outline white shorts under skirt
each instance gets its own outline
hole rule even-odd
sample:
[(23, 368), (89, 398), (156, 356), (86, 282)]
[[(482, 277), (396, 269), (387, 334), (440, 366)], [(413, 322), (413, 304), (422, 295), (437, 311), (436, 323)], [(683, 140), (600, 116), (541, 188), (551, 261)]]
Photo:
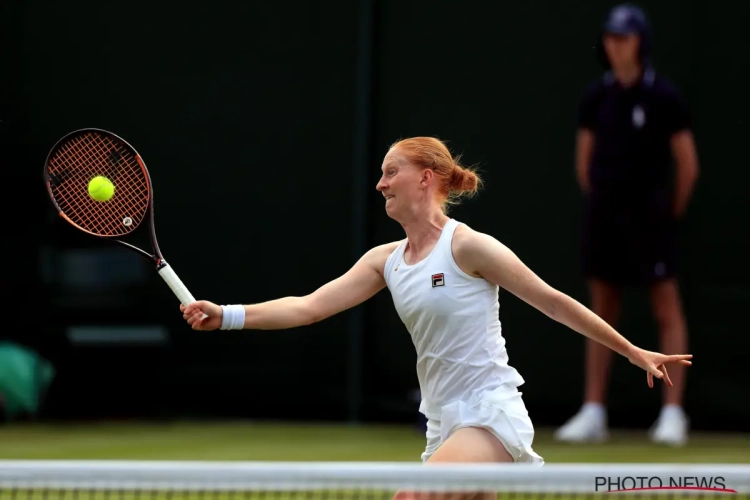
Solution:
[(534, 429), (520, 392), (514, 387), (501, 387), (490, 391), (476, 394), (465, 401), (455, 401), (438, 409), (439, 419), (428, 419), (426, 436), (427, 442), (425, 451), (421, 456), (423, 462), (427, 461), (443, 442), (449, 438), (457, 429), (464, 427), (478, 427), (487, 429), (502, 443), (515, 462), (533, 463), (540, 465), (544, 464), (544, 459), (532, 450)]

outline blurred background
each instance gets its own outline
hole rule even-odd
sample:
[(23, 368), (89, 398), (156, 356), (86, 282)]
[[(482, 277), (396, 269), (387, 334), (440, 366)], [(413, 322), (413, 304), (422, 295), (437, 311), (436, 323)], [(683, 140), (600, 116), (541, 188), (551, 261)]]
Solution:
[[(57, 218), (41, 182), (45, 155), (61, 136), (77, 128), (96, 127), (113, 131), (130, 141), (147, 161), (154, 184), (157, 235), (166, 258), (195, 296), (219, 303), (248, 303), (307, 293), (344, 272), (371, 246), (403, 237), (401, 227), (386, 216), (381, 195), (375, 191), (383, 155), (396, 139), (419, 135), (437, 136), (483, 172), (486, 190), (450, 215), (503, 241), (548, 283), (588, 305), (588, 290), (579, 270), (582, 202), (574, 170), (577, 107), (584, 87), (604, 73), (593, 50), (604, 18), (615, 2), (590, 0), (507, 2), (398, 0), (235, 2), (3, 0), (0, 4), (0, 114), (3, 229), (0, 248), (0, 295), (5, 313), (0, 331), (0, 393), (5, 424), (0, 427), (0, 458), (132, 458), (318, 460), (418, 460), (425, 441), (418, 406), (414, 348), (386, 290), (362, 306), (315, 325), (285, 332), (192, 332), (183, 322), (175, 297), (149, 264), (133, 253), (77, 231)], [(697, 461), (750, 462), (750, 378), (743, 366), (750, 347), (746, 317), (750, 301), (749, 239), (743, 233), (749, 211), (745, 146), (750, 108), (745, 87), (748, 68), (744, 17), (725, 2), (641, 1), (653, 27), (656, 69), (679, 87), (692, 113), (702, 174), (681, 231), (681, 289), (695, 362), (688, 375), (685, 408), (691, 419), (691, 441), (682, 451), (650, 444), (645, 433), (659, 413), (661, 390), (648, 388), (643, 373), (623, 359), (615, 359), (608, 403), (613, 439), (605, 444), (570, 445), (553, 441), (551, 433), (581, 407), (584, 381), (584, 339), (507, 293), (501, 293), (501, 318), (512, 365), (524, 375), (523, 397), (539, 433), (534, 448), (549, 461)], [(658, 349), (657, 328), (645, 293), (628, 290), (619, 331), (643, 348)]]

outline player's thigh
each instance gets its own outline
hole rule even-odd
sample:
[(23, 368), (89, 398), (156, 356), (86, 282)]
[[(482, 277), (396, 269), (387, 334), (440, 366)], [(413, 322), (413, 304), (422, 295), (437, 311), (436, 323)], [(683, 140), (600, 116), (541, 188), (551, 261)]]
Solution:
[[(464, 427), (458, 429), (444, 442), (437, 449), (426, 462), (426, 465), (440, 463), (513, 462), (513, 458), (494, 434), (484, 428), (476, 427)], [(496, 500), (497, 492), (438, 492), (399, 491), (392, 500)]]
[[(511, 463), (515, 461), (499, 439), (487, 429), (479, 427), (464, 427), (456, 430), (433, 454), (428, 460), (426, 464), (445, 463), (453, 463), (502, 462)], [(463, 492), (442, 496), (439, 500), (495, 500), (497, 496), (496, 492)]]
[(457, 462), (514, 462), (513, 458), (499, 439), (487, 429), (479, 427), (464, 427), (457, 429), (432, 455), (426, 463)]

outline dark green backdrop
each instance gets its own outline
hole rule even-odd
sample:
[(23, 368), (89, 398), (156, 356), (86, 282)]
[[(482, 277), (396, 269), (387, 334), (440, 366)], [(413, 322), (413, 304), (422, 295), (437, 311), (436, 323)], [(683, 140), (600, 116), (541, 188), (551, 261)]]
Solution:
[[(381, 158), (394, 139), (415, 135), (438, 135), (483, 171), (487, 190), (451, 215), (505, 242), (548, 282), (586, 303), (585, 287), (577, 271), (580, 200), (573, 174), (575, 107), (583, 86), (601, 73), (594, 60), (594, 38), (611, 1), (462, 2), (405, 0), (250, 3), (219, 1), (210, 3), (3, 1), (2, 117), (5, 229), (1, 292), (6, 312), (5, 336), (33, 346), (56, 363), (59, 373), (45, 408), (49, 418), (115, 416), (193, 416), (404, 420), (415, 416), (409, 392), (416, 387), (413, 346), (385, 291), (363, 307), (307, 328), (283, 332), (193, 333), (183, 324), (174, 297), (147, 265), (125, 251), (76, 233), (55, 218), (42, 190), (41, 169), (47, 150), (61, 135), (75, 128), (93, 126), (113, 130), (133, 143), (145, 158), (155, 185), (157, 231), (163, 252), (195, 295), (221, 303), (252, 302), (307, 293), (345, 271), (366, 248), (403, 236), (398, 225), (386, 217), (376, 186)], [(693, 109), (703, 176), (683, 232), (684, 292), (695, 364), (690, 373), (687, 404), (696, 427), (748, 427), (750, 382), (742, 367), (749, 343), (744, 315), (750, 303), (750, 271), (743, 265), (750, 246), (743, 230), (748, 208), (744, 139), (748, 128), (745, 80), (749, 75), (742, 18), (708, 3), (665, 0), (645, 3), (655, 28), (658, 69), (680, 85)], [(505, 292), (500, 310), (512, 362), (527, 379), (522, 392), (537, 424), (559, 424), (581, 404), (583, 340)], [(613, 374), (611, 421), (617, 425), (646, 426), (656, 417), (660, 392), (648, 390), (641, 372), (620, 359)], [(621, 332), (644, 347), (656, 348), (656, 332), (643, 294), (629, 294)], [(78, 326), (164, 327), (164, 340), (129, 342), (109, 331), (106, 344), (70, 340)]]

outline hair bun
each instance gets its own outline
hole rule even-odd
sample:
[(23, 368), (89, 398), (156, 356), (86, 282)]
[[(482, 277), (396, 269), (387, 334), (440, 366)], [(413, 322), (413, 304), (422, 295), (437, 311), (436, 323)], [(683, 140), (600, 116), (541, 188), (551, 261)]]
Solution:
[(457, 164), (456, 164), (451, 174), (451, 191), (456, 194), (464, 194), (462, 193), (474, 194), (478, 188), (479, 180), (476, 174), (472, 171), (464, 168)]

